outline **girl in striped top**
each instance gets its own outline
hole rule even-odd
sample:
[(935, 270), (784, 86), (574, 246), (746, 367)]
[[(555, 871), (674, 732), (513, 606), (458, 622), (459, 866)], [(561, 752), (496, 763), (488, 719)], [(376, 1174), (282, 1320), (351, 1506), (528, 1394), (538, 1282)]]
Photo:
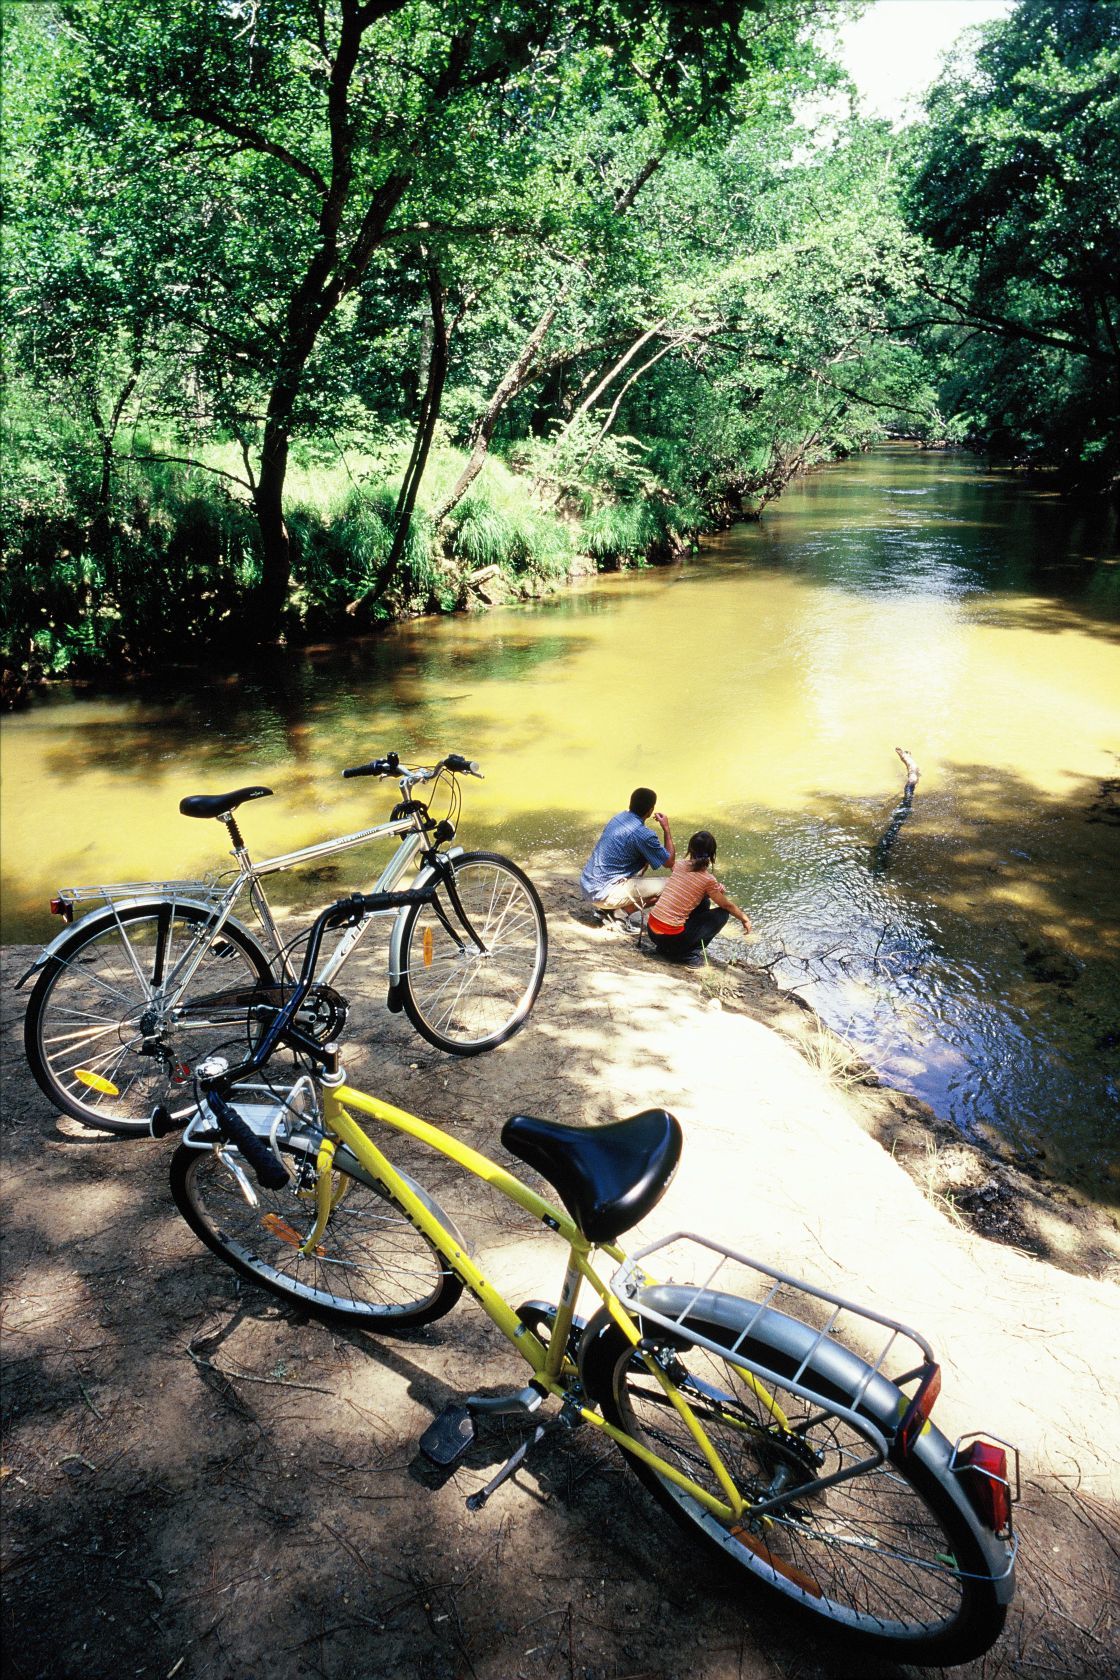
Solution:
[(709, 831), (698, 831), (689, 839), (686, 857), (675, 862), (670, 876), (648, 917), (648, 931), (658, 953), (673, 961), (686, 962), (702, 945), (706, 947), (732, 916), (739, 921), (745, 934), (751, 931), (750, 917), (728, 898), (723, 887), (711, 872), (717, 850), (715, 838)]

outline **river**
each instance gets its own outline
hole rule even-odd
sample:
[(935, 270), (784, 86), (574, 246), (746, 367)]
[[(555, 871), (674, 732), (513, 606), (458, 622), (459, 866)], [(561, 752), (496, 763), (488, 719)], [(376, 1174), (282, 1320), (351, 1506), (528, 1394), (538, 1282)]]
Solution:
[[(220, 830), (177, 815), (180, 796), (265, 781), (279, 797), (250, 806), (243, 827), (259, 856), (381, 818), (392, 801), (383, 785), (339, 780), (342, 768), (394, 746), (407, 761), (461, 749), (482, 761), (487, 780), (467, 783), (461, 837), (527, 858), (548, 850), (576, 873), (597, 829), (640, 782), (654, 787), (681, 843), (700, 825), (718, 835), (718, 872), (756, 920), (750, 954), (804, 996), (892, 1082), (921, 1096), (968, 1135), (1041, 1161), (1049, 1172), (1107, 1201), (1120, 1201), (1120, 562), (1114, 518), (1076, 511), (1052, 495), (962, 457), (894, 445), (803, 478), (754, 526), (738, 526), (680, 566), (593, 580), (537, 605), (403, 626), (375, 640), (284, 655), (267, 672), (173, 673), (120, 694), (58, 693), (2, 725), (4, 938), (34, 940), (58, 931), (45, 902), (59, 884), (206, 870), (220, 861)], [(904, 783), (895, 747), (907, 748), (922, 770), (912, 810), (885, 855), (881, 846)], [(361, 881), (353, 852), (303, 889), (318, 897)]]

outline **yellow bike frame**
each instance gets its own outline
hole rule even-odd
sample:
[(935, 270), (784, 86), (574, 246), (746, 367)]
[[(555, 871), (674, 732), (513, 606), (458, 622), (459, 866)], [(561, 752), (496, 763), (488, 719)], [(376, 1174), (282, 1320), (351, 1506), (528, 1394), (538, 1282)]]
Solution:
[[(321, 1242), (339, 1194), (331, 1169), (338, 1144), (344, 1144), (363, 1168), (399, 1204), (414, 1227), (433, 1245), (501, 1332), (529, 1363), (537, 1386), (577, 1408), (580, 1416), (664, 1477), (687, 1492), (725, 1524), (737, 1522), (750, 1510), (717, 1450), (681, 1392), (653, 1356), (638, 1348), (643, 1335), (637, 1322), (595, 1270), (590, 1257), (596, 1245), (618, 1265), (627, 1257), (615, 1244), (592, 1245), (567, 1214), (497, 1164), (433, 1124), (344, 1084), (322, 1086), (324, 1137), (317, 1156), (316, 1219), (300, 1250), (310, 1256)], [(353, 1114), (362, 1114), (431, 1147), (523, 1208), (568, 1244), (569, 1256), (555, 1322), (547, 1346), (528, 1327), (434, 1213), (366, 1133)], [(586, 1280), (619, 1328), (633, 1345), (683, 1421), (725, 1496), (722, 1500), (572, 1396), (576, 1370), (567, 1349), (579, 1289)], [(778, 1428), (790, 1427), (778, 1404), (750, 1371), (737, 1367)]]

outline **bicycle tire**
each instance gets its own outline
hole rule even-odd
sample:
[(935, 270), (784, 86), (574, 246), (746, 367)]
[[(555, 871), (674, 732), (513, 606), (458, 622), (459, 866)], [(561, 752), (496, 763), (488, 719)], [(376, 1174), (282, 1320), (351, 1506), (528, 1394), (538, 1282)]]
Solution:
[[(727, 1524), (637, 1456), (623, 1450), (628, 1466), (658, 1502), (712, 1554), (842, 1637), (905, 1662), (951, 1665), (977, 1658), (997, 1640), (1005, 1619), (990, 1550), (949, 1467), (952, 1447), (929, 1425), (905, 1460), (894, 1455), (865, 1473), (739, 1527)], [(892, 1414), (879, 1420), (892, 1431), (899, 1418), (898, 1391), (851, 1354), (846, 1356), (847, 1373), (839, 1383), (809, 1367), (800, 1381), (816, 1395), (813, 1405), (780, 1388), (776, 1397), (794, 1432), (780, 1428), (731, 1361), (647, 1324), (644, 1347), (665, 1359), (745, 1496), (760, 1500), (770, 1493), (780, 1472), (809, 1480), (832, 1473), (853, 1450), (866, 1457), (866, 1441), (830, 1408), (840, 1403), (859, 1410), (875, 1390)], [(605, 1417), (722, 1499), (722, 1492), (681, 1418), (629, 1341), (602, 1310), (584, 1333), (582, 1364), (585, 1385)], [(773, 1342), (749, 1336), (739, 1344), (742, 1357), (772, 1369), (782, 1364)], [(722, 1313), (723, 1324), (690, 1317), (691, 1328), (724, 1348), (737, 1339)], [(775, 1313), (804, 1334), (801, 1346), (808, 1352), (817, 1332)], [(787, 1360), (791, 1377), (801, 1361)], [(754, 1316), (754, 1303), (738, 1303)]]
[[(320, 1319), (391, 1332), (425, 1325), (450, 1311), (461, 1296), (463, 1285), (385, 1187), (335, 1161), (336, 1188), (343, 1190), (315, 1254), (305, 1257), (298, 1252), (298, 1238), (309, 1233), (315, 1217), (314, 1183), (315, 1147), (304, 1148), (282, 1145), (296, 1176), (276, 1191), (257, 1186), (258, 1207), (250, 1207), (232, 1175), (213, 1150), (180, 1145), (170, 1160), (170, 1185), (174, 1200), (185, 1221), (206, 1246), (241, 1275)], [(445, 1225), (446, 1217), (426, 1193), (413, 1185)]]
[[(268, 957), (243, 927), (228, 921), (205, 953), (173, 1018), (158, 1025), (144, 1022), (158, 974), (167, 974), (191, 936), (211, 920), (201, 906), (154, 901), (96, 913), (78, 924), (41, 971), (28, 1000), (24, 1029), (26, 1058), (39, 1087), (57, 1108), (90, 1126), (124, 1135), (146, 1134), (152, 1107), (163, 1102), (174, 1108), (181, 1086), (189, 1093), (189, 1070), (203, 1057), (229, 1045), (246, 1046), (248, 1014), (244, 992), (272, 980)], [(201, 1016), (190, 1017), (190, 996), (227, 998)], [(76, 1076), (78, 1069), (105, 1078), (117, 1091), (99, 1092)]]
[[(482, 955), (473, 944), (454, 941), (431, 902), (409, 909), (401, 938), (400, 999), (415, 1029), (438, 1049), (463, 1056), (483, 1053), (507, 1041), (524, 1025), (540, 990), (547, 961), (547, 925), (538, 893), (518, 865), (495, 853), (464, 853), (453, 860), (455, 886), (472, 925), (486, 949)], [(458, 920), (445, 890), (437, 894), (442, 910), (454, 927)]]

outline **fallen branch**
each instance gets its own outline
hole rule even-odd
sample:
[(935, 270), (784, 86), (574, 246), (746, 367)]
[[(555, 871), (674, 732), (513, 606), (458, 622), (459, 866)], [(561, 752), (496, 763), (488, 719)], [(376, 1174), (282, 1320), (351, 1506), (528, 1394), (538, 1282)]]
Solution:
[(195, 1364), (213, 1372), (226, 1381), (245, 1381), (297, 1389), (329, 1395), (334, 1392), (325, 1388), (275, 1377), (264, 1377), (232, 1370), (227, 1370), (195, 1353), (192, 1344), (187, 1344), (186, 1351)]
[(880, 873), (888, 867), (890, 853), (911, 810), (915, 790), (920, 777), (920, 770), (910, 753), (901, 747), (896, 747), (895, 751), (908, 772), (901, 800), (893, 813), (887, 828), (872, 850), (871, 868), (873, 873)]

